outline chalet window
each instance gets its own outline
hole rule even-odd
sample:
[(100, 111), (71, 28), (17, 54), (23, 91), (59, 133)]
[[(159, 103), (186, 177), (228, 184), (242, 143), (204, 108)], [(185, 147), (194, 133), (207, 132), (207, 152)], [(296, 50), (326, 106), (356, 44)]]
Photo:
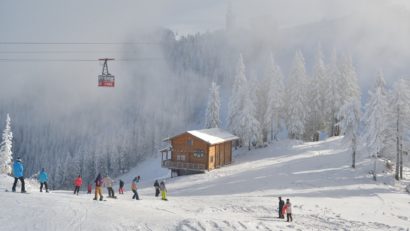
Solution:
[(199, 149), (197, 150), (195, 150), (195, 151), (193, 155), (194, 155), (194, 157), (200, 158), (204, 157), (204, 151)]
[(186, 157), (185, 159), (185, 155), (177, 155), (177, 160), (180, 161), (185, 161)]
[(187, 142), (188, 147), (189, 146), (193, 146), (193, 140), (192, 139), (188, 139)]

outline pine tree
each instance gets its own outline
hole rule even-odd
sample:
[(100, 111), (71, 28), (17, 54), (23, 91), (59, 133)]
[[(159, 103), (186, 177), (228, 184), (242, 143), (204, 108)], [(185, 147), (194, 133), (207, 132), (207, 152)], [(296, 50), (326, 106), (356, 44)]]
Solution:
[(342, 135), (343, 133), (346, 139), (351, 140), (352, 154), (352, 168), (355, 168), (356, 164), (356, 157), (358, 138), (358, 130), (360, 122), (360, 101), (354, 98), (350, 98), (342, 107), (339, 112), (339, 116), (338, 117), (340, 121), (339, 124), (341, 129)]
[(283, 76), (279, 67), (275, 62), (272, 54), (270, 54), (269, 62), (267, 70), (265, 74), (268, 80), (262, 83), (267, 86), (267, 93), (264, 97), (266, 101), (267, 105), (264, 106), (265, 110), (262, 121), (261, 125), (266, 131), (268, 134), (270, 131), (271, 140), (277, 140), (277, 135), (280, 129), (280, 120), (283, 114), (284, 102), (284, 90)]
[(304, 125), (308, 108), (306, 106), (306, 75), (305, 64), (304, 59), (302, 54), (299, 50), (295, 55), (286, 91), (287, 118), (286, 123), (288, 131), (289, 137), (295, 139), (302, 139), (305, 129)]
[(395, 83), (390, 105), (392, 107), (390, 120), (395, 121), (393, 126), (391, 128), (391, 133), (394, 134), (396, 150), (396, 169), (395, 176), (396, 180), (403, 179), (403, 152), (402, 145), (403, 147), (403, 142), (406, 138), (406, 133), (410, 128), (410, 93), (408, 89), (410, 88), (410, 83), (403, 79), (401, 79)]
[(251, 142), (259, 140), (258, 134), (260, 130), (259, 128), (259, 124), (255, 117), (255, 109), (251, 99), (248, 85), (245, 74), (245, 64), (244, 66), (242, 55), (240, 56), (237, 67), (236, 76), (235, 78), (229, 105), (228, 123), (228, 127), (232, 133), (240, 137), (240, 142), (243, 144), (247, 143), (250, 149)]
[(212, 82), (211, 87), (209, 91), (208, 104), (206, 112), (206, 115), (205, 128), (215, 128), (220, 127), (220, 105), (219, 86), (214, 82)]
[(388, 115), (387, 111), (389, 107), (385, 93), (383, 75), (379, 74), (379, 79), (376, 84), (374, 91), (369, 91), (369, 99), (365, 107), (364, 119), (365, 129), (364, 138), (367, 142), (367, 146), (369, 151), (374, 159), (374, 169), (373, 172), (375, 181), (376, 179), (376, 160), (379, 156), (384, 155), (384, 152), (389, 145), (389, 126)]
[(328, 88), (326, 92), (326, 101), (325, 106), (329, 109), (326, 121), (327, 121), (329, 129), (330, 136), (338, 135), (337, 127), (338, 119), (337, 120), (339, 110), (343, 104), (343, 84), (341, 76), (340, 69), (338, 63), (338, 58), (337, 54), (334, 49), (331, 56), (330, 66), (327, 70), (328, 80)]
[(308, 97), (309, 101), (309, 114), (307, 118), (305, 135), (305, 139), (312, 140), (317, 140), (319, 137), (316, 136), (318, 131), (319, 131), (324, 127), (325, 123), (325, 116), (329, 114), (329, 107), (326, 107), (326, 91), (328, 90), (329, 80), (328, 82), (326, 67), (323, 60), (323, 54), (320, 45), (316, 55), (316, 59), (314, 67), (314, 73), (312, 78), (309, 83)]
[(2, 138), (2, 142), (0, 144), (0, 173), (5, 174), (11, 174), (12, 151), (12, 146), (13, 134), (11, 130), (11, 120), (9, 114), (7, 114), (6, 119), (6, 126), (3, 132)]
[(255, 117), (255, 108), (253, 103), (251, 100), (250, 93), (249, 91), (246, 87), (244, 90), (244, 105), (243, 109), (240, 113), (240, 128), (242, 136), (241, 137), (245, 143), (249, 144), (248, 145), (248, 150), (250, 150), (252, 142), (253, 144), (254, 142), (256, 146), (256, 143), (261, 140), (260, 133), (260, 124)]

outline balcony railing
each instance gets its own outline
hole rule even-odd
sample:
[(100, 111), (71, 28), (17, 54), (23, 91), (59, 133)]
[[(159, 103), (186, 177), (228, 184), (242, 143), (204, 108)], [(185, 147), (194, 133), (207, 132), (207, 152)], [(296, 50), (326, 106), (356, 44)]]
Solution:
[(195, 163), (178, 162), (178, 161), (177, 161), (166, 160), (162, 161), (162, 167), (164, 167), (172, 169), (180, 169), (196, 171), (202, 171), (206, 170), (206, 168), (205, 164)]

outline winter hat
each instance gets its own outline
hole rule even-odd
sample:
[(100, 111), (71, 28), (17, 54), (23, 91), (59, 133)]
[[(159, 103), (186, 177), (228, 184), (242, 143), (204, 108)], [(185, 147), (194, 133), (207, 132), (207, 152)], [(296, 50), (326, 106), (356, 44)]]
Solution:
[(17, 157), (16, 161), (21, 162), (22, 161), (20, 157)]

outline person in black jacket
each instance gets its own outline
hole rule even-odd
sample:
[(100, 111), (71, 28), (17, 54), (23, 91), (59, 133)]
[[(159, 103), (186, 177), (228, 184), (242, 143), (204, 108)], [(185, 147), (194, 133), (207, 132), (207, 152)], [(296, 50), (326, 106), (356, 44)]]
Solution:
[(278, 218), (284, 219), (284, 215), (282, 214), (282, 210), (284, 205), (284, 201), (280, 198), (282, 197), (279, 197), (279, 217)]
[(155, 190), (155, 197), (158, 197), (160, 193), (160, 188), (158, 180), (156, 180), (154, 184)]
[(124, 180), (123, 182), (120, 178), (119, 185), (119, 194), (124, 194), (124, 188), (123, 190), (124, 184)]

